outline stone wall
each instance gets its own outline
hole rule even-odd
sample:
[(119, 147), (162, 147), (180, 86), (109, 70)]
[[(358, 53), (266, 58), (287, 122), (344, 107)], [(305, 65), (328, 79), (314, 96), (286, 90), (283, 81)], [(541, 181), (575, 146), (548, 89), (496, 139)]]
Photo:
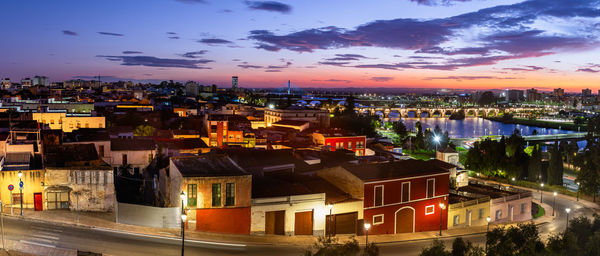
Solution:
[(181, 228), (181, 210), (179, 207), (163, 208), (139, 205), (120, 203), (118, 203), (116, 210), (116, 222), (118, 223), (150, 227), (161, 228)]

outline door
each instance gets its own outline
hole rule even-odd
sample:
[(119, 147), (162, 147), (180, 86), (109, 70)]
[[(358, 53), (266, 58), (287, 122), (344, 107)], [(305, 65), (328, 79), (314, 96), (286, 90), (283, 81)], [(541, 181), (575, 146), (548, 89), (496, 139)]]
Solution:
[(396, 226), (395, 229), (396, 233), (410, 233), (414, 232), (414, 209), (410, 208), (402, 208), (396, 212), (395, 217)]
[(467, 226), (471, 226), (472, 215), (472, 211), (468, 210), (467, 209), (466, 216), (466, 222), (465, 222)]
[(42, 193), (34, 193), (34, 207), (35, 211), (41, 211), (43, 210), (43, 206)]
[(283, 235), (285, 234), (284, 225), (285, 215), (285, 211), (271, 211), (265, 213), (265, 234), (279, 235)]
[(295, 215), (295, 225), (294, 234), (297, 235), (313, 235), (313, 211), (311, 210), (312, 211), (300, 212), (296, 212)]
[(358, 217), (358, 213), (356, 212), (352, 212), (354, 213), (338, 214), (334, 215), (334, 221), (335, 225), (333, 227), (333, 234), (356, 234), (356, 230)]

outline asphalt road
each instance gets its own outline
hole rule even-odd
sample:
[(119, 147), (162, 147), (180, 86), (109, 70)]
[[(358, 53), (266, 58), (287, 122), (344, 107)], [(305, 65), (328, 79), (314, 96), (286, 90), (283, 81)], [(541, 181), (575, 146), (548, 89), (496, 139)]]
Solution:
[[(43, 223), (11, 218), (4, 218), (5, 235), (7, 239), (40, 246), (76, 249), (83, 251), (129, 256), (140, 255), (181, 255), (181, 239), (134, 235), (126, 233), (116, 233), (112, 231), (97, 229), (92, 229), (73, 226), (55, 225), (51, 223)], [(303, 247), (268, 245), (252, 245), (186, 241), (185, 255), (302, 255)], [(556, 213), (557, 217), (554, 221), (540, 226), (540, 234), (544, 236), (559, 232), (565, 229), (566, 221), (565, 208), (572, 208), (570, 218), (583, 215), (591, 217), (594, 211), (580, 204), (565, 197), (558, 196), (556, 200)], [(379, 244), (381, 255), (418, 255), (422, 248), (430, 244), (431, 240), (399, 242)], [(462, 237), (478, 245), (484, 246), (485, 234), (476, 234)], [(546, 193), (542, 201), (547, 204), (553, 206), (553, 195)], [(442, 239), (449, 247), (454, 238)], [(539, 193), (533, 192), (534, 197), (539, 199)]]

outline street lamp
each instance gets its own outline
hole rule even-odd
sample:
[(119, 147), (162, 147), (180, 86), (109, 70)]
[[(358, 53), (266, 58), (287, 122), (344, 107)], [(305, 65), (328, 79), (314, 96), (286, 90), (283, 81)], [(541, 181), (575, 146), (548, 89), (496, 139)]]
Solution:
[(364, 227), (366, 231), (366, 245), (364, 246), (368, 246), (368, 232), (371, 226), (371, 224), (367, 222), (367, 223), (364, 224)]
[(187, 217), (185, 210), (183, 210), (181, 214), (182, 226), (182, 232), (181, 230), (182, 236), (181, 254), (183, 256), (184, 256), (184, 250), (185, 232), (185, 224)]
[(541, 183), (540, 198), (540, 202), (543, 203), (543, 191), (544, 183)]
[(3, 207), (1, 199), (0, 201), (0, 225), (2, 240), (2, 249), (5, 250), (6, 250), (5, 244), (4, 241), (4, 237), (3, 220)]
[(332, 216), (332, 212), (333, 204), (328, 204), (329, 212), (329, 222), (328, 231), (327, 229), (329, 236), (329, 238), (327, 239), (331, 240), (331, 234), (332, 236), (331, 232), (332, 233), (331, 231), (333, 222)]
[(567, 220), (566, 225), (566, 230), (568, 230), (569, 218), (569, 214), (571, 210), (570, 208), (566, 208), (566, 210), (565, 208)]
[[(491, 218), (488, 216), (487, 218), (486, 216), (487, 226), (487, 233), (489, 233), (489, 230)], [(487, 252), (487, 240), (486, 238), (485, 248), (485, 252)]]
[(553, 195), (553, 209), (552, 216), (555, 216), (555, 208), (556, 200), (557, 192), (554, 192)]
[(21, 180), (23, 173), (22, 175), (22, 171), (19, 171), (17, 175), (18, 175), (19, 180), (20, 198), (20, 206), (21, 210), (20, 211), (20, 215), (23, 216), (23, 186), (21, 185), (22, 183), (22, 178)]
[(439, 204), (440, 210), (440, 229), (439, 236), (442, 236), (442, 226), (443, 220), (442, 222), (443, 218), (442, 219), (443, 215), (443, 211), (445, 207), (445, 205), (443, 202)]
[(434, 139), (434, 141), (436, 144), (436, 151), (437, 151), (439, 143), (441, 138), (437, 135), (435, 135), (433, 139)]
[(577, 182), (577, 201), (579, 201), (579, 196), (580, 182)]

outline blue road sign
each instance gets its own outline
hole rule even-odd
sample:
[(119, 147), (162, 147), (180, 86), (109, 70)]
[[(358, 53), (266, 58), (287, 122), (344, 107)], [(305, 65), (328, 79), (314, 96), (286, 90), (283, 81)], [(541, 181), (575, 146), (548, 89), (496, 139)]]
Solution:
[(22, 190), (24, 184), (23, 181), (20, 181), (19, 185)]

